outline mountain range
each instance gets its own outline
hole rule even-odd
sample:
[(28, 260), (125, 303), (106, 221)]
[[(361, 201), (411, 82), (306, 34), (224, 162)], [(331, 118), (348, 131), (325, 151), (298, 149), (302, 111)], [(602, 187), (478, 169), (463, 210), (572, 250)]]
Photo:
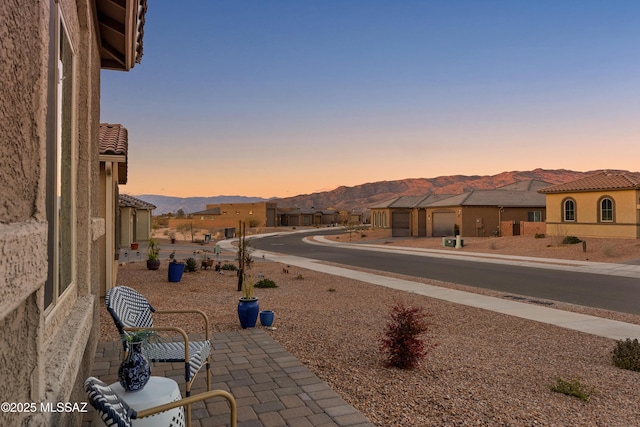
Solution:
[[(374, 204), (401, 196), (434, 194), (459, 194), (467, 191), (492, 189), (519, 181), (533, 179), (547, 182), (551, 185), (572, 181), (602, 171), (598, 170), (584, 172), (561, 169), (550, 170), (537, 169), (530, 171), (516, 171), (504, 172), (494, 175), (474, 175), (470, 176), (462, 175), (443, 176), (432, 178), (413, 178), (391, 181), (382, 181), (362, 184), (350, 187), (341, 186), (333, 190), (284, 198), (267, 199), (256, 197), (233, 196), (189, 197), (184, 198), (149, 194), (135, 195), (140, 199), (157, 206), (153, 213), (157, 215), (182, 210), (186, 213), (190, 213), (204, 210), (207, 204), (260, 202), (269, 200), (277, 203), (279, 207), (313, 207), (319, 209), (332, 208), (342, 210), (359, 209), (363, 210)], [(612, 172), (628, 172), (617, 170), (608, 170)]]

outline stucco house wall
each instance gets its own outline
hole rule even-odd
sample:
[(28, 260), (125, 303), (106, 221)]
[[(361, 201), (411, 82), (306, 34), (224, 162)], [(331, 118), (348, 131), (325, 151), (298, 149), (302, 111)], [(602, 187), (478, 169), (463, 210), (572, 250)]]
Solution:
[[(105, 228), (98, 217), (99, 195), (97, 185), (97, 147), (99, 104), (100, 60), (91, 4), (66, 0), (26, 2), (18, 0), (6, 0), (0, 3), (0, 37), (3, 41), (0, 56), (11, 61), (9, 66), (3, 66), (3, 81), (0, 99), (0, 126), (3, 130), (0, 143), (1, 171), (0, 197), (4, 202), (0, 208), (0, 252), (4, 254), (0, 259), (0, 361), (0, 400), (8, 402), (42, 402), (87, 401), (80, 386), (90, 371), (97, 342), (97, 301), (94, 296), (100, 272), (91, 268), (98, 255), (96, 240)], [(76, 239), (72, 255), (75, 259), (72, 283), (53, 306), (45, 307), (44, 290), (48, 270), (47, 174), (47, 155), (49, 88), (53, 79), (49, 65), (51, 33), (56, 22), (54, 10), (58, 5), (64, 16), (69, 39), (75, 50), (73, 123), (74, 139), (72, 160), (75, 171), (75, 197)], [(37, 412), (0, 413), (0, 425), (80, 425), (75, 414)]]
[[(105, 222), (100, 213), (99, 166), (98, 149), (101, 58), (96, 3), (92, 0), (3, 0), (0, 4), (0, 56), (2, 60), (2, 82), (0, 89), (0, 220), (0, 401), (26, 403), (87, 402), (82, 383), (91, 372), (99, 332), (98, 291), (101, 271), (99, 265), (100, 240), (105, 232)], [(76, 426), (81, 424), (82, 414), (39, 411), (0, 412), (0, 426)], [(57, 165), (63, 169), (60, 182), (64, 190), (64, 198), (56, 198)], [(69, 228), (55, 230), (56, 221)], [(51, 286), (59, 281), (65, 284), (58, 290)], [(57, 131), (58, 124), (63, 129), (61, 138)], [(56, 239), (65, 240), (61, 249)], [(56, 59), (59, 50), (62, 67)]]
[[(546, 231), (548, 235), (573, 235), (581, 237), (639, 238), (640, 238), (640, 220), (639, 216), (640, 208), (640, 190), (624, 190), (614, 191), (607, 191), (566, 193), (560, 194), (547, 194), (547, 226)], [(604, 223), (599, 220), (599, 201), (605, 196), (614, 200), (615, 208), (614, 223)], [(576, 220), (572, 222), (563, 220), (563, 202), (569, 197), (576, 201)]]
[[(546, 231), (547, 235), (563, 236), (572, 235), (580, 237), (640, 238), (640, 173), (621, 171), (602, 171), (580, 179), (566, 183), (543, 188), (538, 191), (546, 196), (547, 214), (547, 226)], [(612, 211), (607, 212), (612, 218), (602, 218), (602, 202), (605, 198), (612, 202)], [(573, 215), (565, 215), (565, 208), (567, 200), (574, 204)]]
[(211, 216), (205, 219), (212, 219), (217, 222), (216, 227), (238, 227), (238, 221), (244, 221), (256, 227), (273, 226), (277, 225), (275, 221), (277, 206), (275, 203), (265, 202), (258, 202), (254, 203), (240, 203), (218, 204), (210, 204), (206, 205), (206, 210), (216, 209), (220, 210), (220, 216)]

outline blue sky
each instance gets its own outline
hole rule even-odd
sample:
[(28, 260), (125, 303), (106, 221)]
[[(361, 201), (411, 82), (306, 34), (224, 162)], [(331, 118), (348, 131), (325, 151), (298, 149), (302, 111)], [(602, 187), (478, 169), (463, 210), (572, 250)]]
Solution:
[(511, 170), (564, 168), (583, 171), (606, 168), (639, 171), (640, 150), (640, 1), (557, 0), (553, 1), (374, 1), (276, 1), (190, 1), (150, 0), (144, 31), (144, 57), (130, 73), (102, 71), (101, 121), (122, 124), (129, 130), (129, 181), (120, 191), (131, 194), (160, 194), (176, 196), (246, 195), (284, 197), (377, 181), (448, 175), (489, 175)]

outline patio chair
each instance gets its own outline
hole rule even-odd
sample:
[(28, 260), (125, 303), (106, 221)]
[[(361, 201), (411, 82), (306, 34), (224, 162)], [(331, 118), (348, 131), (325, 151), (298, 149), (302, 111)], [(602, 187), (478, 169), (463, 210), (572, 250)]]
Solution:
[[(229, 403), (231, 412), (230, 415), (230, 427), (237, 427), (237, 408), (235, 400), (231, 394), (223, 390), (216, 390), (204, 392), (197, 395), (181, 399), (180, 400), (139, 411), (134, 410), (106, 384), (100, 380), (94, 377), (90, 377), (85, 380), (84, 387), (91, 405), (95, 408), (103, 422), (108, 426), (127, 427), (131, 427), (133, 419), (139, 419), (170, 410), (178, 407), (187, 406), (197, 402), (219, 396), (225, 398)], [(180, 416), (172, 420), (171, 426), (182, 427), (184, 421)], [(187, 418), (186, 427), (191, 427), (191, 423), (189, 418)]]
[[(152, 362), (185, 362), (186, 397), (190, 397), (192, 385), (196, 375), (202, 366), (206, 366), (206, 374), (207, 390), (211, 391), (210, 362), (211, 345), (209, 334), (209, 323), (207, 315), (199, 310), (172, 310), (156, 311), (143, 295), (131, 288), (124, 286), (116, 286), (107, 292), (105, 300), (107, 309), (112, 317), (121, 336), (125, 336), (127, 332), (143, 329), (147, 330), (176, 332), (181, 335), (182, 341), (154, 342), (146, 345), (146, 356)], [(190, 313), (199, 315), (204, 319), (205, 333), (205, 341), (190, 341), (185, 331), (177, 327), (154, 327), (152, 313), (165, 314), (179, 314)], [(128, 352), (127, 341), (123, 339), (124, 352)], [(190, 418), (189, 410), (186, 417)]]

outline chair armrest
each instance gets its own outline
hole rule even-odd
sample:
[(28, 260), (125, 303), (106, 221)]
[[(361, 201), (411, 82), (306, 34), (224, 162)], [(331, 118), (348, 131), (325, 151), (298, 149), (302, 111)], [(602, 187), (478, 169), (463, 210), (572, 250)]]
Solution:
[(137, 419), (145, 417), (169, 410), (182, 406), (193, 404), (193, 403), (219, 396), (224, 398), (229, 402), (231, 411), (230, 417), (231, 423), (231, 427), (236, 427), (237, 423), (237, 408), (235, 399), (231, 394), (223, 390), (213, 390), (208, 392), (204, 392), (194, 396), (187, 397), (177, 401), (161, 405), (137, 412), (132, 418)]
[(156, 310), (155, 313), (158, 314), (198, 314), (204, 319), (205, 329), (205, 336), (208, 341), (210, 339), (209, 332), (209, 320), (207, 315), (203, 311), (194, 309), (192, 310)]

